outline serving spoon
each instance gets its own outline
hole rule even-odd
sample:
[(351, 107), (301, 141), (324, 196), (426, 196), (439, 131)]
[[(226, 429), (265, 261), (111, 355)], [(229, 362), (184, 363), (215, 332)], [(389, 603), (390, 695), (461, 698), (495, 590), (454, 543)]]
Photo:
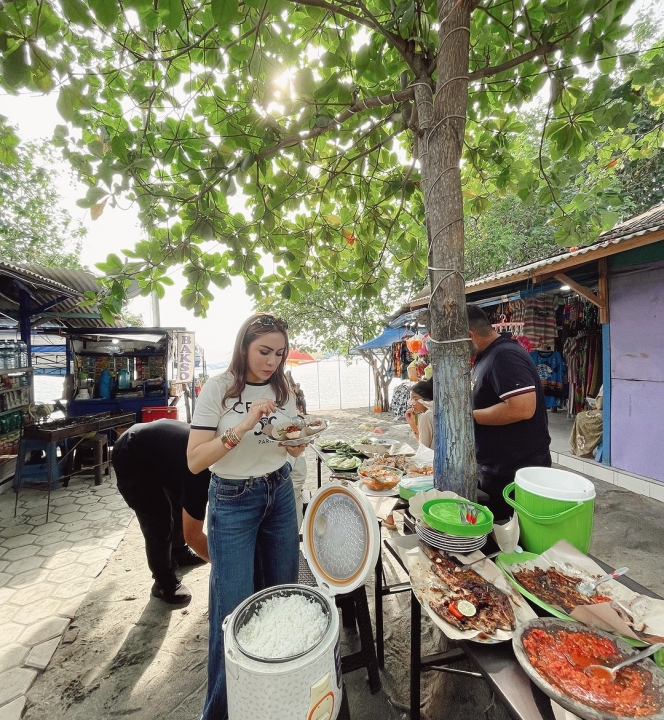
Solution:
[(584, 672), (588, 675), (601, 679), (613, 680), (618, 670), (631, 664), (655, 654), (659, 649), (664, 648), (664, 643), (655, 643), (649, 647), (625, 659), (614, 666), (610, 667), (604, 665), (592, 664), (585, 667)]
[(499, 550), (499, 551), (491, 553), (487, 555), (473, 561), (469, 563), (458, 566), (454, 568), (454, 572), (461, 572), (466, 570), (472, 566), (483, 561), (484, 560), (488, 560), (498, 556), (503, 551)]
[(614, 579), (629, 572), (629, 567), (621, 567), (597, 579), (579, 582), (576, 589), (583, 594), (587, 595), (591, 595), (598, 585), (611, 579)]

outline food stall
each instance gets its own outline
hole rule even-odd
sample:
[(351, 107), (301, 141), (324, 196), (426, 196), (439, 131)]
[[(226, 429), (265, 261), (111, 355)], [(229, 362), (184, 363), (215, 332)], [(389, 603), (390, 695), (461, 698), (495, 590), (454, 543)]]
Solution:
[[(604, 575), (612, 569), (587, 553), (593, 526), (594, 485), (584, 477), (554, 468), (527, 468), (520, 471), (506, 491), (518, 513), (508, 525), (494, 527), (488, 509), (450, 493), (421, 486), (407, 499), (411, 523), (404, 522), (405, 535), (390, 535), (383, 546), (409, 576), (409, 582), (385, 585), (381, 557), (375, 575), (376, 639), (379, 666), (384, 667), (383, 598), (401, 592), (410, 591), (410, 718), (417, 720), (421, 711), (420, 674), (435, 669), (484, 680), (514, 720), (530, 720), (664, 717), (664, 601), (628, 577), (626, 568)], [(402, 444), (371, 432), (359, 437), (325, 437), (313, 446), (317, 459), (334, 477), (355, 485), (371, 500), (403, 504), (408, 475), (424, 469)], [(446, 651), (422, 657), (420, 632), (424, 615), (453, 643)], [(599, 665), (610, 668), (627, 659), (636, 663), (612, 672), (585, 667)], [(383, 489), (374, 486), (374, 480), (387, 481)], [(643, 660), (640, 650), (654, 657)], [(596, 679), (601, 670), (608, 679)]]
[(177, 409), (171, 405), (177, 403), (177, 399), (170, 396), (171, 383), (178, 379), (177, 334), (184, 330), (179, 328), (130, 328), (67, 329), (66, 333), (67, 345), (67, 364), (69, 380), (67, 384), (67, 416), (77, 416), (111, 412), (134, 412), (139, 420), (146, 418), (171, 417), (177, 418)]

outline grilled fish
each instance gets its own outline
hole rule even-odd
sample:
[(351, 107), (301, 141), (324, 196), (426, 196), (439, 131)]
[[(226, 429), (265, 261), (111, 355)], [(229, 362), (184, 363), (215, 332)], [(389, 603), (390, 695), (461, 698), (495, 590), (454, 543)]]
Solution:
[[(423, 551), (431, 561), (431, 568), (434, 576), (443, 582), (450, 589), (432, 588), (431, 593), (441, 598), (429, 602), (430, 606), (444, 621), (461, 630), (476, 630), (492, 636), (497, 630), (511, 631), (516, 627), (516, 620), (513, 609), (508, 598), (504, 593), (471, 569), (460, 571), (456, 564), (425, 544), (420, 542)], [(475, 607), (475, 614), (471, 616), (463, 615), (458, 609), (459, 603), (464, 600), (469, 602)]]

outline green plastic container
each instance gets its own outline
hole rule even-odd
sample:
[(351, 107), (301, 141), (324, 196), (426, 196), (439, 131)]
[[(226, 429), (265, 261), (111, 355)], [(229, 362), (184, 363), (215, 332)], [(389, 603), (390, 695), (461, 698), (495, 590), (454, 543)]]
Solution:
[[(560, 540), (565, 540), (584, 553), (588, 552), (592, 535), (595, 491), (594, 485), (584, 477), (567, 471), (540, 467), (529, 467), (517, 471), (514, 482), (505, 487), (503, 494), (507, 503), (516, 510), (519, 520), (521, 544), (528, 551), (539, 554), (543, 553)], [(513, 490), (515, 497), (511, 497)]]
[[(441, 498), (427, 501), (422, 506), (423, 519), (426, 524), (442, 533), (462, 537), (476, 537), (490, 533), (493, 528), (493, 514), (485, 506), (462, 499), (450, 498)], [(468, 507), (474, 508), (477, 514), (475, 524), (461, 522), (460, 507), (464, 513)]]

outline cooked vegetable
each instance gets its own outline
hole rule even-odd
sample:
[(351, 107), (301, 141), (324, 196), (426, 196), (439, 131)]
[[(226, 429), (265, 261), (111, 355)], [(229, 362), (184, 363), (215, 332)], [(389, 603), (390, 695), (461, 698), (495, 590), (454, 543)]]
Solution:
[(447, 608), (452, 615), (456, 618), (460, 620), (464, 618), (464, 614), (460, 612), (460, 611), (454, 603), (448, 603)]
[(352, 450), (352, 448), (345, 440), (337, 439), (321, 439), (317, 444), (318, 448), (325, 452), (331, 452), (340, 450), (344, 449), (348, 450)]
[(326, 460), (326, 464), (330, 469), (335, 470), (349, 472), (355, 471), (362, 462), (357, 458), (336, 454)]

